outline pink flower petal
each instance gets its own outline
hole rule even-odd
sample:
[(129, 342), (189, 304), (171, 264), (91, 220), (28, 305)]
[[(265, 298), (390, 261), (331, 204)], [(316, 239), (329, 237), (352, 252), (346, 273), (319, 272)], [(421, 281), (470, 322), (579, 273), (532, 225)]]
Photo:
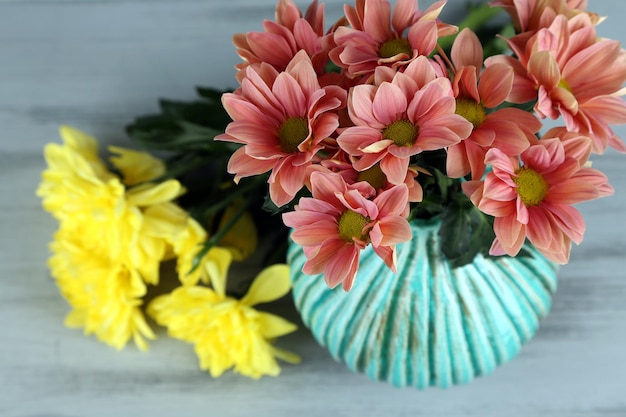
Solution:
[(526, 103), (537, 98), (537, 91), (535, 82), (528, 77), (527, 70), (518, 60), (513, 57), (504, 55), (498, 55), (487, 58), (485, 61), (485, 67), (499, 63), (505, 64), (513, 68), (514, 76), (513, 85), (507, 101), (519, 104)]
[(416, 50), (419, 55), (427, 56), (434, 50), (437, 44), (437, 40), (439, 36), (437, 22), (421, 19), (410, 27), (407, 37), (414, 51)]
[[(302, 271), (306, 274), (312, 275), (316, 274), (320, 274), (324, 272), (324, 269), (327, 264), (343, 247), (348, 246), (354, 247), (354, 245), (347, 243), (338, 237), (329, 237), (323, 244), (318, 247), (316, 252), (307, 260), (303, 266)], [(338, 285), (340, 281), (336, 282), (333, 282), (334, 286)], [(329, 276), (324, 278), (328, 280)]]
[(499, 242), (499, 243), (507, 254), (511, 256), (516, 256), (521, 248), (524, 242), (526, 234), (526, 226), (523, 225), (516, 221), (515, 216), (508, 216), (504, 217), (496, 217), (494, 221), (494, 231)]
[(388, 1), (371, 1), (366, 4), (363, 22), (363, 27), (364, 31), (373, 37), (377, 42), (381, 43), (393, 37), (390, 26), (391, 14), (391, 7)]
[(583, 182), (593, 184), (597, 192), (597, 198), (609, 196), (614, 194), (615, 190), (608, 182), (608, 178), (602, 173), (594, 169), (590, 168), (582, 168), (573, 175), (571, 179)]
[(373, 248), (374, 252), (378, 255), (391, 270), (393, 273), (397, 272), (397, 266), (396, 268), (397, 260), (397, 256), (396, 252), (395, 247), (385, 246), (378, 246)]
[(337, 235), (338, 227), (336, 221), (333, 222), (329, 220), (322, 221), (318, 219), (314, 224), (299, 227), (292, 233), (291, 238), (298, 244), (302, 246), (316, 246), (320, 245), (331, 236)]
[(394, 215), (400, 215), (403, 211), (406, 205), (408, 197), (408, 187), (403, 183), (403, 184), (392, 187), (380, 193), (374, 200), (374, 202), (377, 206), (379, 210), (379, 216), (384, 217)]
[(403, 184), (406, 176), (409, 164), (409, 158), (399, 158), (388, 154), (380, 160), (380, 165), (381, 169), (385, 174), (389, 182), (396, 185)]
[(310, 180), (312, 188), (312, 194), (315, 199), (321, 200), (332, 203), (337, 200), (335, 196), (338, 193), (345, 193), (347, 190), (347, 186), (344, 180), (339, 174), (329, 173), (325, 173), (320, 171), (312, 172)]
[[(339, 205), (334, 199), (330, 202), (318, 199), (308, 197), (300, 198), (297, 208), (301, 211), (308, 212), (329, 214), (335, 217), (338, 217), (344, 209), (343, 205)], [(293, 225), (287, 225), (290, 227), (296, 227), (299, 225), (295, 224)], [(287, 213), (283, 214), (286, 215)]]
[(350, 155), (359, 156), (363, 154), (363, 149), (382, 140), (382, 135), (380, 131), (366, 126), (354, 126), (346, 129), (341, 133), (337, 139), (338, 146)]
[(317, 91), (321, 88), (319, 83), (318, 78), (310, 58), (309, 57), (305, 50), (300, 50), (293, 58), (290, 62), (285, 71), (289, 73), (297, 82), (307, 97), (311, 97), (313, 93)]
[(472, 66), (476, 69), (481, 69), (483, 62), (483, 48), (478, 38), (474, 32), (468, 28), (464, 28), (457, 36), (451, 50), (451, 58), (457, 70), (463, 67)]
[(379, 130), (383, 128), (385, 125), (379, 122), (374, 115), (373, 110), (373, 102), (376, 92), (376, 87), (372, 85), (357, 85), (350, 90), (348, 101), (348, 109), (351, 120), (357, 125), (366, 126)]
[(446, 164), (446, 172), (449, 177), (454, 178), (461, 178), (470, 172), (470, 165), (467, 158), (465, 141), (464, 141), (457, 144), (450, 146), (447, 151)]
[(481, 211), (492, 216), (496, 217), (513, 216), (517, 213), (516, 208), (515, 201), (501, 201), (493, 200), (486, 198), (482, 198), (477, 206)]
[(509, 95), (513, 87), (514, 73), (512, 68), (503, 64), (495, 64), (485, 69), (481, 75), (478, 87), (480, 95), (483, 105), (488, 108), (493, 108), (503, 103)]
[(236, 174), (235, 182), (238, 182), (240, 178), (261, 174), (270, 171), (274, 165), (274, 160), (260, 160), (252, 158), (245, 153), (245, 146), (235, 151), (231, 156), (228, 163), (227, 171), (231, 174)]
[(383, 83), (378, 89), (375, 95), (372, 105), (372, 110), (374, 115), (379, 122), (385, 126), (389, 125), (400, 118), (400, 117), (407, 109), (407, 100), (401, 89), (396, 85), (389, 83)]
[(485, 179), (485, 184), (483, 193), (483, 197), (491, 200), (504, 201), (511, 201), (517, 199), (517, 192), (508, 184), (504, 182), (499, 178), (495, 175), (487, 175)]
[(389, 148), (389, 147), (395, 143), (392, 140), (388, 139), (382, 139), (367, 146), (361, 149), (361, 152), (366, 153), (373, 154), (377, 154), (382, 152)]
[(530, 143), (526, 134), (517, 124), (503, 119), (492, 117), (480, 128), (489, 129), (495, 133), (495, 136), (491, 146), (497, 148), (507, 155), (514, 156), (519, 155), (529, 147)]
[(528, 238), (537, 248), (550, 248), (553, 240), (552, 225), (549, 217), (548, 217), (543, 209), (535, 207), (530, 207), (529, 210), (527, 233)]
[(300, 19), (295, 22), (293, 29), (294, 37), (298, 46), (308, 54), (312, 55), (317, 52), (321, 49), (321, 40), (320, 36), (316, 33), (309, 23), (302, 19)]
[(276, 181), (280, 183), (282, 188), (290, 195), (294, 196), (303, 186), (307, 177), (307, 172), (306, 165), (295, 166), (290, 164), (285, 164), (277, 176)]
[[(485, 159), (485, 163), (492, 166), (495, 174), (502, 179), (504, 174), (509, 177), (514, 174), (519, 167), (519, 165), (516, 161), (516, 159), (511, 157), (507, 155), (503, 152), (498, 149), (493, 148), (489, 150), (486, 154)], [(511, 180), (508, 184), (515, 185)], [(500, 175), (501, 172), (503, 175)]]
[(370, 238), (374, 247), (389, 246), (393, 246), (397, 244), (409, 241), (412, 237), (411, 229), (406, 219), (401, 216), (388, 216), (376, 223), (370, 232)]
[(278, 127), (278, 123), (275, 119), (269, 118), (255, 105), (239, 95), (231, 93), (226, 93), (222, 95), (222, 103), (225, 109), (233, 120), (246, 120), (251, 122), (251, 123), (275, 125)]
[(285, 110), (287, 117), (301, 117), (306, 115), (307, 111), (307, 106), (306, 99), (298, 82), (292, 77), (286, 73), (280, 73), (276, 79), (272, 88), (272, 91)]
[(254, 53), (255, 55), (263, 57), (264, 61), (278, 68), (284, 68), (288, 62), (288, 57), (293, 56), (293, 50), (285, 38), (277, 34), (253, 32), (247, 35), (247, 40), (250, 48)]
[(556, 61), (549, 51), (538, 51), (532, 55), (528, 63), (528, 70), (537, 80), (538, 84), (544, 86), (549, 90), (557, 86), (561, 79), (561, 75), (560, 70)]
[(335, 196), (344, 206), (346, 208), (370, 219), (377, 219), (379, 216), (378, 208), (375, 203), (366, 198), (356, 189), (351, 189), (343, 193), (336, 193)]
[(577, 209), (567, 205), (562, 205), (544, 204), (545, 208), (552, 214), (557, 226), (573, 241), (579, 245), (582, 241), (585, 230), (585, 223), (583, 217)]
[(412, 25), (417, 12), (417, 2), (413, 0), (398, 0), (395, 6), (392, 17), (392, 24), (397, 34), (402, 34), (404, 30)]
[(324, 269), (324, 277), (329, 287), (334, 289), (340, 282), (345, 291), (349, 291), (351, 288), (358, 269), (359, 257), (359, 249), (353, 245), (345, 245), (347, 246), (340, 247), (333, 257), (330, 258)]

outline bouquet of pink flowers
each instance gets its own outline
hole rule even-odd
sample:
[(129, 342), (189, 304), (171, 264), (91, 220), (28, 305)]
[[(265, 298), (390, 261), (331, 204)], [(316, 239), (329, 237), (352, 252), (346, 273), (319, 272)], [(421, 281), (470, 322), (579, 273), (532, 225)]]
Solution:
[[(617, 41), (598, 38), (595, 26), (602, 20), (585, 9), (586, 1), (494, 1), (490, 6), (503, 6), (514, 20), (516, 35), (502, 39), (513, 53), (487, 56), (477, 35), (467, 27), (459, 32), (447, 53), (439, 43), (458, 29), (437, 19), (446, 2), (441, 0), (421, 12), (415, 0), (399, 0), (393, 9), (387, 0), (357, 0), (355, 6), (345, 5), (345, 15), (325, 32), (323, 7), (314, 1), (304, 14), (290, 1), (279, 0), (275, 21), (264, 21), (264, 31), (235, 35), (234, 43), (243, 61), (237, 68), (238, 89), (222, 97), (223, 106), (233, 120), (216, 139), (240, 144), (228, 162), (228, 172), (239, 178), (268, 174), (270, 202), (284, 211), (283, 223), (294, 230), (290, 238), (303, 247), (307, 258), (304, 273), (323, 274), (329, 286), (350, 289), (358, 268), (360, 251), (369, 244), (391, 269), (395, 269), (395, 245), (411, 239), (409, 221), (415, 217), (442, 216), (443, 252), (458, 266), (480, 253), (517, 256), (526, 238), (551, 261), (567, 264), (572, 242), (581, 243), (585, 227), (581, 214), (571, 205), (613, 193), (605, 175), (589, 166), (590, 154), (601, 154), (610, 146), (624, 153), (626, 147), (609, 125), (626, 122), (626, 104), (621, 97), (626, 76), (626, 55)], [(562, 120), (563, 125), (538, 134), (545, 119)]]
[[(304, 249), (306, 274), (322, 274), (328, 286), (350, 290), (358, 270), (360, 252), (369, 245), (391, 270), (396, 270), (396, 245), (412, 239), (411, 220), (439, 218), (441, 251), (455, 268), (471, 262), (476, 256), (525, 256), (522, 246), (527, 240), (551, 261), (567, 264), (572, 243), (580, 244), (585, 228), (582, 216), (572, 205), (614, 193), (605, 175), (590, 166), (591, 155), (604, 153), (609, 147), (626, 153), (626, 145), (612, 132), (611, 125), (625, 123), (626, 54), (618, 41), (600, 38), (595, 29), (602, 19), (586, 10), (586, 0), (499, 0), (472, 9), (458, 28), (439, 19), (445, 0), (419, 11), (416, 0), (356, 0), (330, 28), (325, 30), (324, 7), (315, 0), (304, 13), (290, 0), (279, 0), (274, 21), (263, 21), (263, 31), (234, 35), (234, 44), (242, 62), (235, 68), (239, 87), (231, 93), (199, 87), (200, 100), (192, 102), (161, 101), (161, 114), (137, 118), (128, 128), (129, 137), (144, 148), (164, 152), (166, 161), (141, 152), (111, 146), (109, 162), (100, 159), (95, 139), (68, 126), (61, 129), (64, 145), (49, 144), (44, 151), (48, 165), (37, 193), (60, 224), (51, 247), (50, 270), (72, 310), (65, 323), (120, 349), (131, 339), (143, 350), (155, 335), (143, 313), (167, 328), (171, 336), (194, 344), (202, 368), (219, 377), (229, 367), (254, 378), (279, 373), (276, 357), (294, 363), (300, 358), (271, 344), (275, 338), (293, 332), (297, 326), (277, 316), (256, 310), (253, 306), (280, 298), (289, 291), (290, 271), (283, 263), (288, 236)], [(267, 250), (262, 271), (242, 289), (226, 284), (230, 262), (243, 260), (257, 250), (257, 235), (265, 235)], [(150, 294), (150, 288), (160, 285), (160, 264), (173, 259), (180, 286), (168, 294)], [(513, 18), (510, 24), (487, 25), (503, 8)], [(541, 133), (544, 119), (557, 120), (548, 131)]]

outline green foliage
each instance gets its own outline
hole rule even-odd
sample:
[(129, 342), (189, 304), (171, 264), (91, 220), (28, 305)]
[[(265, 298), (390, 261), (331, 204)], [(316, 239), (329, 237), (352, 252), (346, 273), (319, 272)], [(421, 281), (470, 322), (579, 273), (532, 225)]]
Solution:
[(221, 103), (220, 97), (225, 92), (218, 90), (199, 87), (197, 91), (200, 97), (198, 100), (186, 102), (161, 99), (159, 103), (160, 113), (136, 118), (126, 129), (130, 138), (143, 148), (151, 150), (163, 150), (179, 152), (202, 152), (220, 155), (230, 155), (235, 148), (232, 143), (213, 141), (215, 136), (222, 133), (230, 120)]
[(442, 253), (447, 257), (453, 267), (459, 267), (471, 262), (479, 253), (489, 257), (488, 252), (495, 237), (493, 229), (493, 218), (483, 213), (475, 207), (463, 191), (461, 185), (464, 179), (456, 179), (448, 177), (445, 173), (446, 151), (435, 151), (422, 153), (414, 157), (414, 162), (419, 166), (428, 170), (430, 175), (421, 173), (417, 178), (423, 189), (424, 199), (419, 203), (413, 205), (410, 218), (429, 219), (439, 217), (442, 223), (439, 232)]
[(453, 267), (459, 267), (470, 262), (480, 253), (486, 256), (495, 236), (493, 229), (493, 219), (478, 210), (464, 194), (460, 192), (453, 195), (443, 209), (441, 217), (442, 222), (439, 232), (441, 248)]
[[(459, 32), (465, 28), (469, 28), (476, 33), (481, 41), (481, 45), (487, 45), (491, 43), (495, 34), (501, 33), (505, 25), (497, 21), (503, 10), (498, 7), (491, 7), (487, 2), (476, 3), (468, 2), (466, 17), (458, 24)], [(485, 57), (501, 53), (506, 49), (506, 44), (497, 42), (485, 49)], [(438, 43), (441, 48), (448, 53), (457, 36), (456, 34), (440, 38)]]

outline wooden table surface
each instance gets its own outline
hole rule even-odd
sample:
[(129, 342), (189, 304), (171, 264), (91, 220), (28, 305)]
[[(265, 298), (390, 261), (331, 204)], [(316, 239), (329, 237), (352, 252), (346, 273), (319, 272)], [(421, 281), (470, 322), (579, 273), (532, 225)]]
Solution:
[[(364, 416), (489, 417), (626, 417), (626, 155), (611, 151), (593, 163), (609, 176), (617, 195), (580, 206), (588, 225), (584, 243), (574, 249), (570, 264), (562, 268), (552, 312), (537, 334), (516, 359), (495, 372), (468, 385), (445, 390), (397, 389), (350, 372), (319, 347), (305, 328), (283, 339), (282, 346), (299, 353), (303, 359), (301, 366), (284, 365), (282, 376), (255, 381), (230, 373), (216, 380), (198, 369), (195, 355), (187, 344), (162, 336), (146, 354), (131, 346), (120, 353), (61, 324), (68, 310), (46, 268), (47, 246), (56, 225), (34, 194), (44, 165), (42, 149), (47, 142), (58, 141), (58, 125), (71, 124), (98, 137), (102, 142), (129, 145), (122, 128), (135, 116), (156, 110), (156, 98), (191, 99), (194, 85), (233, 87), (233, 66), (238, 60), (230, 41), (232, 33), (261, 29), (261, 19), (273, 17), (274, 0), (45, 0), (0, 1), (0, 417), (218, 416)], [(589, 8), (609, 18), (598, 29), (602, 36), (626, 41), (626, 2), (591, 0)], [(464, 0), (448, 1), (446, 18), (461, 10)], [(340, 14), (341, 0), (326, 1), (330, 17)], [(297, 321), (297, 314), (286, 304), (285, 312)], [(626, 139), (626, 128), (618, 127), (617, 132)], [(431, 2), (421, 1), (421, 9)]]

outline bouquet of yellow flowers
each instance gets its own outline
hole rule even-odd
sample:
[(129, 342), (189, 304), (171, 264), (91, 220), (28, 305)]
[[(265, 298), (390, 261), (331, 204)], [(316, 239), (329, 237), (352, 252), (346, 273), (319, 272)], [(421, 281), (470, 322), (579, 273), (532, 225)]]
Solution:
[[(322, 276), (328, 286), (350, 290), (358, 279), (361, 252), (369, 246), (391, 271), (397, 271), (397, 246), (412, 239), (411, 222), (415, 219), (440, 219), (441, 251), (455, 269), (478, 257), (525, 256), (524, 243), (529, 243), (552, 263), (567, 264), (572, 244), (582, 242), (585, 221), (572, 205), (613, 194), (605, 174), (591, 167), (590, 158), (612, 148), (626, 153), (626, 146), (610, 127), (626, 122), (623, 84), (626, 79), (626, 54), (618, 41), (600, 38), (595, 31), (602, 18), (586, 10), (586, 0), (499, 0), (469, 9), (467, 18), (457, 26), (439, 20), (445, 0), (420, 11), (415, 0), (360, 0), (344, 7), (344, 15), (327, 29), (323, 5), (315, 0), (304, 13), (290, 0), (278, 0), (274, 21), (264, 20), (263, 31), (234, 35), (233, 42), (241, 61), (234, 74), (240, 86), (232, 92), (199, 87), (197, 102), (161, 101), (161, 114), (138, 117), (127, 129), (130, 138), (142, 149), (164, 153), (165, 161), (135, 150), (111, 147), (108, 163), (99, 157), (95, 139), (70, 127), (61, 127), (62, 145), (49, 144), (44, 152), (48, 163), (38, 194), (60, 225), (51, 247), (50, 271), (72, 309), (65, 321), (119, 350), (131, 339), (143, 350), (155, 335), (145, 316), (168, 329), (168, 335), (194, 344), (201, 366), (217, 377), (229, 368), (253, 378), (280, 373), (276, 358), (296, 364), (300, 358), (271, 344), (274, 339), (297, 329), (292, 322), (253, 307), (289, 293), (289, 269), (284, 260), (288, 242), (301, 246), (306, 259), (301, 272)], [(262, 252), (259, 276), (245, 282), (243, 290), (227, 283), (229, 264)], [(166, 294), (147, 297), (160, 283), (161, 263), (172, 260), (181, 286)], [(504, 9), (511, 18), (508, 24), (488, 24)], [(544, 133), (544, 119), (560, 121)], [(257, 249), (259, 237), (268, 250)]]

